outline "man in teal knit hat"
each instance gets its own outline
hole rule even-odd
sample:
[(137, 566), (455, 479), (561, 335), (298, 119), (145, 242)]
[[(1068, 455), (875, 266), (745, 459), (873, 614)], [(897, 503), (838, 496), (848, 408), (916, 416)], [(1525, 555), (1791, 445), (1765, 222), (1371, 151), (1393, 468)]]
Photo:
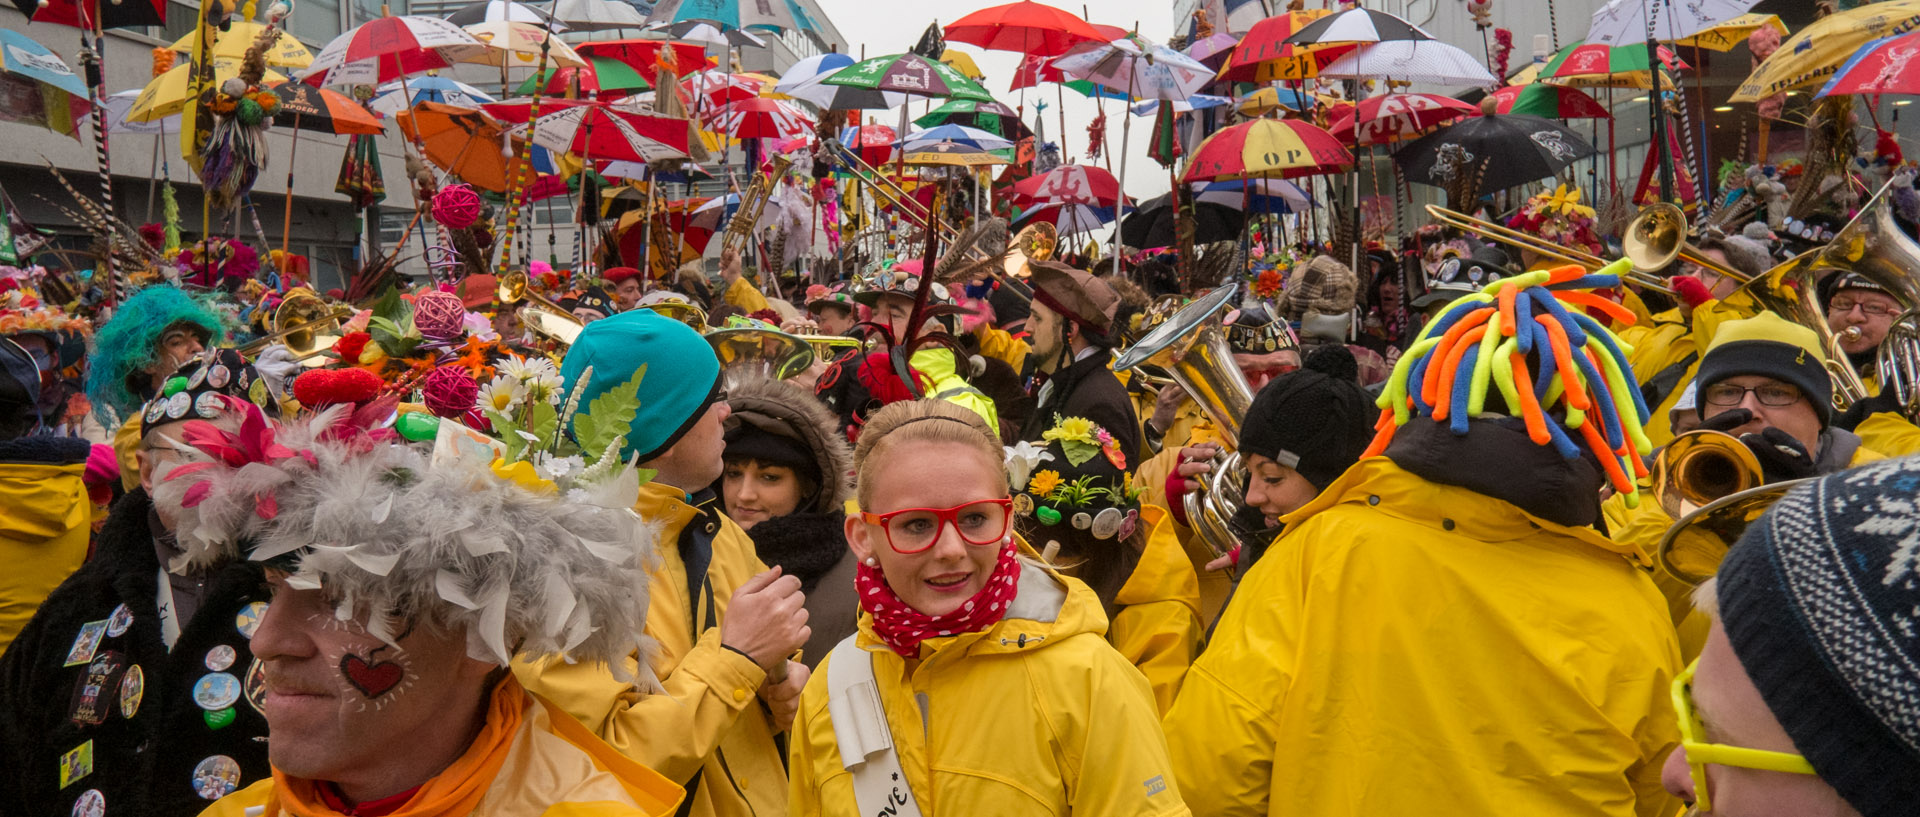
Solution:
[(627, 756), (662, 773), (688, 789), (692, 815), (786, 814), (786, 775), (774, 736), (791, 723), (808, 670), (789, 658), (809, 637), (799, 579), (765, 568), (746, 533), (722, 513), (711, 488), (724, 470), (724, 422), (730, 412), (720, 387), (720, 367), (710, 345), (691, 327), (643, 308), (596, 321), (586, 327), (561, 363), (564, 395), (585, 379), (580, 406), (632, 387), (637, 405), (621, 454), (656, 472), (633, 508), (648, 523), (660, 525), (662, 563), (653, 574), (646, 634), (659, 643), (650, 665), (664, 689), (638, 695), (605, 664), (515, 663), (522, 684), (565, 710)]

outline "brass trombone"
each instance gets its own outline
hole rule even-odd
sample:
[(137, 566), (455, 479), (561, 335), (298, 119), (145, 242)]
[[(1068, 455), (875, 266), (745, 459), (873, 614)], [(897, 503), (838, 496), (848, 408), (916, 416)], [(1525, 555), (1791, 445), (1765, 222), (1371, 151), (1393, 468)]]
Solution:
[(708, 315), (702, 308), (689, 302), (668, 300), (644, 305), (643, 306), (661, 315), (681, 322), (704, 334), (708, 331)]
[(1653, 494), (1663, 511), (1674, 520), (1657, 546), (1656, 557), (1663, 569), (1679, 580), (1697, 585), (1713, 575), (1733, 542), (1778, 499), (1805, 479), (1766, 484), (1760, 463), (1747, 446), (1731, 434), (1710, 430), (1697, 430), (1680, 435), (1659, 452), (1653, 463)]
[(273, 331), (235, 349), (242, 357), (253, 358), (272, 344), (282, 343), (292, 352), (296, 360), (307, 360), (329, 349), (339, 338), (323, 333), (339, 326), (355, 313), (350, 307), (332, 305), (307, 288), (297, 288), (289, 291), (275, 311), (270, 325)]
[(499, 279), (496, 298), (505, 305), (525, 300), (528, 304), (521, 314), (521, 322), (534, 334), (554, 341), (563, 346), (571, 346), (585, 327), (584, 322), (559, 305), (530, 288), (526, 272), (514, 271)]
[[(1666, 280), (1656, 273), (1677, 259), (1683, 259), (1745, 284), (1752, 278), (1706, 256), (1697, 248), (1685, 241), (1686, 227), (1684, 213), (1671, 204), (1659, 203), (1643, 209), (1627, 227), (1623, 238), (1624, 254), (1633, 266), (1625, 277), (1632, 283), (1668, 294), (1673, 292)], [(1558, 245), (1544, 239), (1436, 205), (1427, 205), (1427, 213), (1438, 222), (1559, 261), (1595, 270), (1608, 264), (1606, 260), (1579, 250)]]

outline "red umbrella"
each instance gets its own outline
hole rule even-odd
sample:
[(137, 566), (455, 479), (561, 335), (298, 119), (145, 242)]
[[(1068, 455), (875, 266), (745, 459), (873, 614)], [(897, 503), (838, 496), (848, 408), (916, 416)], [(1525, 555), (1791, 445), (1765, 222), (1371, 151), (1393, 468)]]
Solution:
[[(582, 42), (573, 44), (575, 51), (585, 57), (600, 57), (616, 59), (645, 73), (652, 71), (664, 62), (671, 62), (676, 74), (683, 74), (707, 68), (710, 61), (705, 55), (704, 46), (680, 42), (638, 39), (622, 39)], [(667, 56), (663, 60), (663, 51)]]
[[(1364, 146), (1390, 143), (1418, 137), (1444, 123), (1460, 117), (1477, 115), (1480, 110), (1477, 106), (1449, 97), (1434, 94), (1400, 93), (1371, 97), (1361, 101), (1358, 107), (1359, 115), (1358, 144)], [(1332, 118), (1328, 130), (1345, 141), (1353, 138), (1355, 132), (1354, 109), (1348, 105), (1344, 111)]]
[(842, 143), (850, 149), (856, 152), (861, 159), (870, 165), (876, 167), (892, 161), (897, 134), (894, 128), (884, 125), (870, 124), (860, 126), (850, 134), (843, 131)]
[(1068, 77), (1051, 65), (1051, 57), (1040, 55), (1027, 55), (1016, 72), (1008, 91), (1032, 87), (1044, 82), (1062, 83), (1068, 81)]
[(376, 85), (428, 70), (446, 68), (456, 62), (485, 55), (490, 47), (458, 27), (442, 19), (422, 16), (391, 16), (374, 19), (334, 38), (315, 57), (312, 63), (297, 76), (299, 80), (315, 86), (368, 84)]
[[(532, 102), (528, 97), (501, 102), (487, 103), (479, 106), (487, 113), (501, 122), (511, 124), (523, 124), (530, 118)], [(588, 100), (542, 97), (540, 103), (543, 115), (559, 109), (590, 105), (604, 106), (609, 103), (593, 100)]]
[(1352, 155), (1338, 139), (1326, 131), (1301, 120), (1257, 119), (1217, 131), (1194, 149), (1184, 179), (1188, 182), (1256, 178), (1289, 178), (1316, 175), (1343, 169), (1352, 163)]
[(1317, 48), (1286, 43), (1286, 38), (1327, 13), (1323, 10), (1282, 13), (1256, 22), (1234, 50), (1219, 78), (1234, 82), (1261, 82), (1304, 79), (1317, 76), (1319, 69), (1353, 50), (1358, 45), (1343, 45)]
[(709, 117), (712, 127), (735, 138), (795, 138), (811, 132), (815, 123), (811, 116), (791, 102), (757, 97), (728, 105)]
[(101, 2), (97, 0), (14, 0), (15, 6), (33, 22), (63, 25), (79, 28), (92, 28), (92, 14), (99, 14), (100, 28), (165, 26), (167, 0), (123, 0), (119, 2)]
[(1528, 114), (1550, 119), (1611, 118), (1610, 114), (1604, 106), (1585, 92), (1573, 87), (1535, 83), (1524, 85), (1514, 85), (1501, 88), (1490, 94), (1496, 103), (1495, 114)]
[(700, 104), (708, 111), (731, 103), (759, 97), (762, 83), (757, 80), (734, 74), (711, 70), (703, 70), (686, 75), (679, 84), (689, 97), (704, 101)]
[(1112, 39), (1083, 19), (1066, 11), (1040, 3), (1024, 1), (983, 9), (967, 15), (945, 27), (946, 40), (974, 45), (987, 49), (1046, 56), (1061, 55), (1076, 43)]
[(513, 136), (525, 138), (530, 127), (532, 142), (550, 150), (569, 153), (598, 160), (620, 160), (648, 162), (663, 159), (687, 158), (687, 133), (684, 120), (616, 110), (603, 105), (577, 105), (552, 113), (542, 113), (537, 121), (508, 129)]
[(1869, 43), (1862, 47), (1837, 69), (1833, 76), (1816, 95), (1816, 99), (1834, 95), (1912, 94), (1920, 91), (1920, 65), (1913, 57), (1920, 52), (1920, 39), (1913, 34), (1903, 34)]
[(1112, 207), (1120, 200), (1119, 183), (1112, 174), (1100, 168), (1086, 165), (1068, 164), (1030, 178), (1015, 185), (1013, 189), (1014, 195), (1037, 204), (1067, 204)]

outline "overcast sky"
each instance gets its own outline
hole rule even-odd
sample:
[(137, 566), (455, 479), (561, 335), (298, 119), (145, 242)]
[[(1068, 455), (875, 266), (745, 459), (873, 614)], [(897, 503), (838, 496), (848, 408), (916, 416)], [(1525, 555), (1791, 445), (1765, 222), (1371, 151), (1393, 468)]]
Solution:
[[(848, 41), (841, 50), (858, 57), (864, 44), (867, 56), (904, 52), (916, 43), (928, 24), (937, 21), (943, 26), (975, 10), (1002, 4), (1008, 0), (949, 0), (937, 3), (906, 0), (816, 0)], [(1093, 22), (1132, 28), (1137, 24), (1140, 34), (1152, 42), (1166, 42), (1174, 25), (1170, 0), (1099, 0), (1086, 4)], [(1145, 156), (1153, 117), (1135, 117), (1130, 145), (1125, 186), (1129, 194), (1140, 201), (1169, 191), (1169, 173)], [(970, 53), (986, 76), (985, 86), (1010, 107), (1021, 105), (1021, 93), (1007, 91), (1020, 56), (1010, 52), (986, 51), (970, 45), (954, 43), (949, 47)], [(1068, 90), (1065, 94), (1067, 149), (1086, 164), (1087, 128), (1097, 114), (1099, 103)], [(1027, 90), (1026, 122), (1031, 126), (1035, 120), (1033, 102), (1045, 95), (1046, 139), (1059, 144), (1060, 128), (1055, 86), (1047, 84)], [(1119, 173), (1124, 105), (1107, 99), (1108, 144), (1113, 153), (1113, 171)], [(1076, 14), (1084, 12), (1081, 3), (1053, 3)], [(897, 112), (892, 114), (883, 124), (897, 125)], [(914, 115), (919, 115), (920, 104), (915, 102)]]

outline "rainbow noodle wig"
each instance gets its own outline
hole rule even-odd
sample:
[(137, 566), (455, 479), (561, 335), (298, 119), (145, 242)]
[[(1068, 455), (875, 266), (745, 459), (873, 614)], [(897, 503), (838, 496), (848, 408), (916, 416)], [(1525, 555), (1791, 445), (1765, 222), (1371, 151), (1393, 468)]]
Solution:
[(1447, 306), (1420, 334), (1396, 365), (1377, 403), (1383, 410), (1366, 457), (1383, 454), (1398, 429), (1417, 415), (1448, 424), (1454, 435), (1468, 434), (1468, 419), (1484, 415), (1489, 394), (1497, 389), (1506, 406), (1523, 420), (1530, 439), (1537, 445), (1553, 447), (1568, 460), (1580, 457), (1583, 448), (1596, 456), (1613, 488), (1625, 496), (1629, 507), (1638, 507), (1634, 478), (1646, 475), (1642, 454), (1654, 448), (1642, 431), (1649, 414), (1626, 357), (1632, 348), (1581, 310), (1590, 308), (1624, 324), (1633, 323), (1632, 313), (1620, 305), (1585, 290), (1617, 286), (1629, 263), (1621, 259), (1593, 273), (1574, 265), (1499, 279)]
[(110, 320), (96, 332), (87, 378), (86, 393), (100, 422), (110, 430), (140, 407), (145, 398), (128, 388), (128, 378), (155, 362), (154, 345), (167, 328), (183, 321), (195, 324), (205, 329), (216, 344), (226, 337), (222, 322), (216, 314), (184, 291), (172, 286), (149, 286), (138, 291), (120, 305)]

